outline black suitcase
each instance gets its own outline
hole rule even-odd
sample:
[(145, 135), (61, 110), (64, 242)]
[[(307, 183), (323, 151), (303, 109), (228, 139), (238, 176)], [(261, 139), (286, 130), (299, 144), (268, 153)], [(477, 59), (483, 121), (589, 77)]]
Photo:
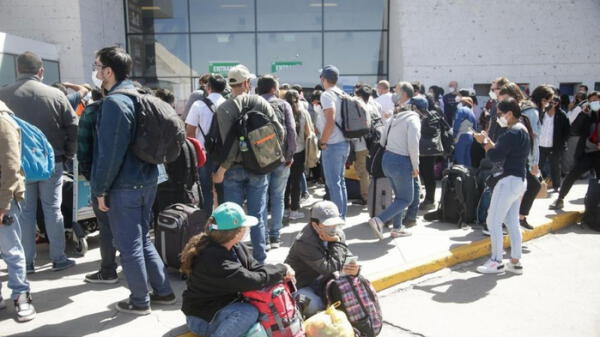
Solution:
[(592, 229), (596, 231), (600, 231), (600, 181), (597, 179), (590, 179), (589, 181), (588, 190), (584, 199), (585, 209), (582, 219), (582, 223), (588, 226)]
[(174, 204), (159, 213), (156, 223), (155, 234), (155, 246), (164, 263), (169, 267), (178, 269), (180, 266), (180, 254), (190, 238), (204, 231), (209, 215), (207, 211), (201, 209), (193, 205), (181, 204)]

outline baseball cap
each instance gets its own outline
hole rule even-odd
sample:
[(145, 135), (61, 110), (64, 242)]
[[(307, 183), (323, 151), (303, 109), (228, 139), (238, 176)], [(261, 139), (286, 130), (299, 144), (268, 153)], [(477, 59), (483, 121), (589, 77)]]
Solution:
[(242, 65), (238, 65), (231, 68), (228, 73), (228, 81), (229, 85), (235, 85), (240, 84), (247, 80), (256, 78), (256, 75), (252, 74), (246, 66)]
[(338, 68), (332, 65), (327, 65), (321, 70), (320, 77), (324, 78), (330, 82), (337, 83), (339, 75), (339, 71)]
[(411, 104), (412, 104), (418, 109), (422, 111), (427, 111), (428, 109), (428, 103), (426, 99), (424, 97), (420, 96), (416, 96), (411, 99)]
[(343, 225), (345, 224), (345, 220), (341, 218), (338, 208), (333, 202), (329, 201), (320, 201), (315, 204), (312, 208), (311, 213), (311, 218), (318, 219), (319, 223), (325, 226), (332, 226)]
[(216, 224), (210, 224), (210, 230), (230, 230), (242, 227), (251, 227), (258, 224), (258, 218), (251, 216), (247, 216), (241, 206), (232, 202), (225, 202), (217, 207), (212, 214)]

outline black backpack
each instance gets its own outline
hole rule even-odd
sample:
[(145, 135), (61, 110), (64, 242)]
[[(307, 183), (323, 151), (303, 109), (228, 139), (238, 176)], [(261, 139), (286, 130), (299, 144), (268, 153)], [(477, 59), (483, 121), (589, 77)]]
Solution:
[(216, 105), (209, 99), (204, 96), (201, 100), (206, 104), (213, 114), (209, 130), (206, 131), (202, 129), (201, 125), (197, 126), (203, 136), (205, 141), (204, 146), (206, 153), (211, 156), (211, 159), (219, 163), (223, 160), (218, 159), (222, 156), (222, 141), (219, 128), (218, 122), (218, 118), (216, 118)]
[(461, 165), (455, 165), (445, 170), (442, 179), (442, 193), (438, 213), (440, 217), (439, 219), (445, 222), (456, 223), (461, 227), (464, 225), (474, 223), (476, 216), (476, 212), (480, 194), (477, 182), (477, 177), (472, 169)]
[(136, 107), (135, 117), (136, 123), (134, 140), (130, 147), (134, 154), (142, 161), (152, 164), (164, 164), (176, 160), (179, 155), (182, 146), (186, 138), (184, 122), (170, 105), (157, 97), (134, 89), (122, 89), (110, 93), (111, 95), (116, 94), (121, 94), (126, 95), (132, 98)]
[(588, 190), (584, 200), (585, 209), (582, 220), (582, 223), (589, 226), (592, 229), (596, 231), (600, 231), (600, 184), (599, 180), (594, 178), (589, 180)]
[(280, 136), (283, 140), (283, 148), (285, 154), (288, 147), (286, 134), (287, 134), (286, 122), (287, 118), (285, 111), (284, 105), (284, 101), (280, 99), (275, 99), (269, 102), (269, 103), (273, 109), (276, 117), (277, 117), (279, 122), (282, 126), (283, 134)]

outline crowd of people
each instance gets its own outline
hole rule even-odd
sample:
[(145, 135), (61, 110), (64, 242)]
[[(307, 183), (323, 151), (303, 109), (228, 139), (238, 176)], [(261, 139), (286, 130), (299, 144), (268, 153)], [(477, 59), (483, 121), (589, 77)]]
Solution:
[[(373, 179), (367, 165), (377, 144), (385, 149), (380, 164), (384, 175), (390, 180), (394, 201), (382, 212), (371, 217), (367, 223), (382, 240), (386, 225), (391, 224), (390, 237), (395, 238), (411, 235), (410, 227), (417, 225), (417, 211), (436, 209), (436, 181), (440, 168), (459, 165), (475, 170), (487, 164), (491, 168), (487, 183), (490, 200), (483, 228), (491, 236), (492, 254), (488, 262), (476, 269), (483, 273), (503, 272), (503, 224), (507, 227), (513, 247), (506, 269), (521, 274), (521, 228), (532, 229), (526, 219), (545, 178), (559, 195), (551, 207), (559, 210), (574, 181), (593, 168), (600, 175), (600, 93), (580, 86), (573, 102), (566, 102), (555, 87), (541, 84), (527, 97), (517, 84), (501, 77), (492, 81), (487, 104), (481, 109), (473, 89), (460, 89), (456, 80), (449, 83), (447, 91), (438, 86), (425, 87), (421, 82), (399, 82), (393, 87), (383, 79), (374, 87), (357, 83), (352, 94), (369, 115), (370, 133), (349, 140), (344, 133), (343, 103), (348, 96), (338, 85), (340, 71), (330, 64), (321, 70), (319, 84), (309, 91), (298, 85), (281, 84), (273, 75), (254, 76), (243, 64), (233, 67), (226, 76), (208, 73), (200, 78), (200, 88), (191, 95), (182, 114), (187, 136), (198, 140), (207, 152), (207, 163), (197, 171), (203, 198), (202, 208), (211, 213), (206, 232), (192, 238), (181, 253), (182, 271), (187, 277), (187, 288), (183, 295), (183, 308), (190, 330), (202, 336), (242, 336), (257, 319), (258, 311), (246, 303), (234, 302), (240, 292), (260, 288), (290, 279), (296, 279), (300, 294), (308, 298), (305, 314), (309, 316), (325, 308), (321, 285), (334, 271), (356, 276), (361, 271), (345, 243), (344, 226), (349, 204), (345, 175), (348, 164), (354, 166), (360, 181), (360, 198), (354, 203), (364, 206), (369, 202), (369, 187)], [(116, 251), (131, 294), (116, 306), (117, 311), (148, 315), (152, 306), (177, 303), (164, 265), (150, 237), (159, 173), (158, 167), (137, 157), (130, 147), (137, 124), (135, 100), (121, 91), (144, 89), (129, 79), (133, 59), (122, 49), (110, 46), (97, 52), (93, 68), (94, 87), (66, 83), (54, 89), (41, 82), (45, 72), (40, 57), (28, 51), (17, 58), (18, 82), (0, 89), (0, 223), (0, 250), (9, 270), (9, 285), (19, 321), (27, 321), (35, 316), (27, 275), (36, 272), (36, 216), (39, 199), (43, 210), (53, 271), (59, 271), (76, 265), (65, 253), (64, 221), (61, 212), (63, 170), (66, 163), (77, 155), (80, 172), (91, 182), (93, 207), (99, 224), (101, 263), (98, 271), (84, 277), (90, 283), (118, 283)], [(232, 139), (231, 134), (247, 111), (259, 112), (275, 128), (278, 147), (267, 151), (281, 153), (281, 160), (267, 172), (257, 172), (244, 165), (250, 145), (246, 138)], [(21, 133), (10, 117), (15, 115), (40, 129), (54, 148), (56, 168), (48, 180), (26, 183), (21, 166)], [(280, 231), (286, 217), (292, 220), (306, 219), (306, 224), (294, 242), (284, 264), (264, 264), (269, 250), (281, 247)], [(300, 204), (308, 197), (308, 182), (314, 180), (325, 184), (327, 201), (318, 201), (305, 215)], [(163, 88), (153, 93), (172, 106), (175, 96)], [(248, 233), (252, 250), (241, 243)], [(426, 193), (421, 198), (421, 183)]]

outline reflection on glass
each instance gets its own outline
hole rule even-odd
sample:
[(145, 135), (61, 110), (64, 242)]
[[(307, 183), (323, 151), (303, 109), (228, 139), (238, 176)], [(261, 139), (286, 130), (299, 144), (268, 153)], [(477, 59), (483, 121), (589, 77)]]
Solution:
[(324, 48), (325, 50), (325, 64), (335, 64), (340, 70), (341, 74), (381, 74), (386, 72), (387, 44), (387, 33), (379, 32), (331, 32), (325, 34)]
[(387, 8), (388, 0), (324, 0), (324, 12), (325, 16), (324, 25), (326, 30), (338, 30), (383, 29), (387, 29)]
[(257, 3), (257, 20), (258, 30), (279, 31), (285, 30), (289, 31), (298, 30), (308, 30), (321, 31), (322, 27), (322, 21), (321, 0), (259, 0)]
[(212, 0), (190, 0), (191, 32), (213, 32), (234, 31), (238, 32), (247, 31), (254, 31), (255, 27), (254, 10), (254, 0), (222, 0), (218, 1)]
[(181, 115), (191, 91), (191, 83), (189, 77), (181, 78), (134, 78), (132, 79), (141, 83), (141, 84), (154, 90), (161, 88), (170, 90), (174, 93), (175, 99), (175, 108), (177, 112)]
[(188, 14), (187, 1), (183, 0), (127, 0), (128, 25), (129, 33), (149, 33), (158, 32), (162, 33), (181, 32), (188, 32)]
[(319, 33), (262, 33), (258, 34), (258, 74), (274, 73), (283, 82), (289, 82), (312, 86), (319, 81), (319, 69), (322, 68), (321, 59), (321, 53), (322, 39), (320, 31)]
[(15, 82), (16, 78), (16, 60), (15, 62), (16, 56), (10, 55), (0, 53), (0, 87), (10, 84)]
[(133, 72), (134, 76), (160, 77), (171, 76), (188, 76), (192, 75), (189, 63), (189, 45), (188, 36), (183, 34), (167, 35), (146, 35), (142, 36), (136, 35), (130, 35), (129, 40), (129, 49), (134, 62)]
[(50, 85), (56, 82), (60, 82), (59, 67), (59, 63), (54, 61), (43, 60), (44, 74), (43, 83)]
[(254, 34), (242, 33), (234, 33), (232, 34), (193, 34), (191, 39), (192, 49), (192, 65), (194, 70), (197, 74), (201, 74), (209, 72), (210, 65), (221, 64), (240, 63), (245, 65), (252, 71), (256, 70), (255, 63), (255, 41)]

